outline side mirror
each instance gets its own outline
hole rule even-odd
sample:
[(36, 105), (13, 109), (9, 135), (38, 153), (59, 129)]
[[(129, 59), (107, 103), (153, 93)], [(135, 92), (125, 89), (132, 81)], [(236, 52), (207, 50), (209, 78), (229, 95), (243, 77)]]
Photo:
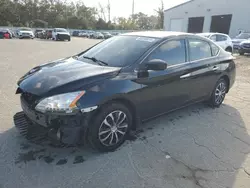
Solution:
[(164, 61), (160, 59), (154, 59), (152, 60), (148, 61), (150, 62), (145, 63), (145, 69), (147, 70), (151, 70), (158, 71), (165, 70), (167, 67), (167, 63)]

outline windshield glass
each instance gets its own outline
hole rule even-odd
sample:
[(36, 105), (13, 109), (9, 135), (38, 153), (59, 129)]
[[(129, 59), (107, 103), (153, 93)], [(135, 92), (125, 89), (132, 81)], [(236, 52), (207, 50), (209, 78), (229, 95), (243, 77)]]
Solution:
[(65, 29), (56, 29), (56, 32), (67, 32), (67, 30)]
[(236, 36), (236, 39), (249, 39), (250, 37), (250, 33), (241, 33), (240, 35)]
[(129, 36), (117, 36), (106, 40), (100, 43), (89, 50), (83, 54), (82, 55), (79, 59), (86, 62), (92, 62), (82, 57), (85, 56), (90, 57), (94, 57), (99, 60), (108, 63), (108, 66), (119, 67), (123, 67), (129, 65), (133, 63), (147, 50), (156, 42), (160, 39), (147, 37)]

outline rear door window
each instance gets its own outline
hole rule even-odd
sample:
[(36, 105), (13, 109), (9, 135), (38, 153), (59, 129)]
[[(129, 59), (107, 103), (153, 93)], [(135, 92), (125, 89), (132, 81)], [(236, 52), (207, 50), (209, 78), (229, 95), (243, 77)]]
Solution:
[(189, 53), (190, 61), (194, 61), (207, 58), (212, 57), (212, 53), (211, 48), (209, 42), (203, 40), (197, 39), (189, 39), (188, 41), (189, 49)]

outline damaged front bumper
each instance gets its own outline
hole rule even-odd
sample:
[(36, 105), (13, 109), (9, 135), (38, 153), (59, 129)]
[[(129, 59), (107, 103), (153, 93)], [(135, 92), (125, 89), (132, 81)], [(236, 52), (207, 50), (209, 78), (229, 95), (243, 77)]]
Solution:
[(23, 111), (15, 114), (14, 119), (14, 123), (16, 127), (20, 132), (24, 136), (29, 139), (30, 138), (39, 140), (41, 138), (48, 138), (54, 142), (72, 145), (83, 144), (85, 140), (86, 136), (87, 128), (90, 117), (93, 112), (97, 107), (94, 107), (83, 109), (77, 113), (68, 115), (69, 114), (40, 113), (36, 111), (31, 109), (22, 103)]

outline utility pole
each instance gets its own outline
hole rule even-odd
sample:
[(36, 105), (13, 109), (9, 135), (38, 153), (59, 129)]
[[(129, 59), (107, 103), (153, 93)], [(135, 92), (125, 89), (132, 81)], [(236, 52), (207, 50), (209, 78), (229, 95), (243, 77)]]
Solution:
[(132, 0), (132, 15), (134, 15), (134, 0)]
[(109, 23), (111, 20), (111, 12), (110, 8), (111, 10), (110, 5), (110, 1), (108, 0), (108, 6), (107, 7), (108, 11), (108, 15)]

